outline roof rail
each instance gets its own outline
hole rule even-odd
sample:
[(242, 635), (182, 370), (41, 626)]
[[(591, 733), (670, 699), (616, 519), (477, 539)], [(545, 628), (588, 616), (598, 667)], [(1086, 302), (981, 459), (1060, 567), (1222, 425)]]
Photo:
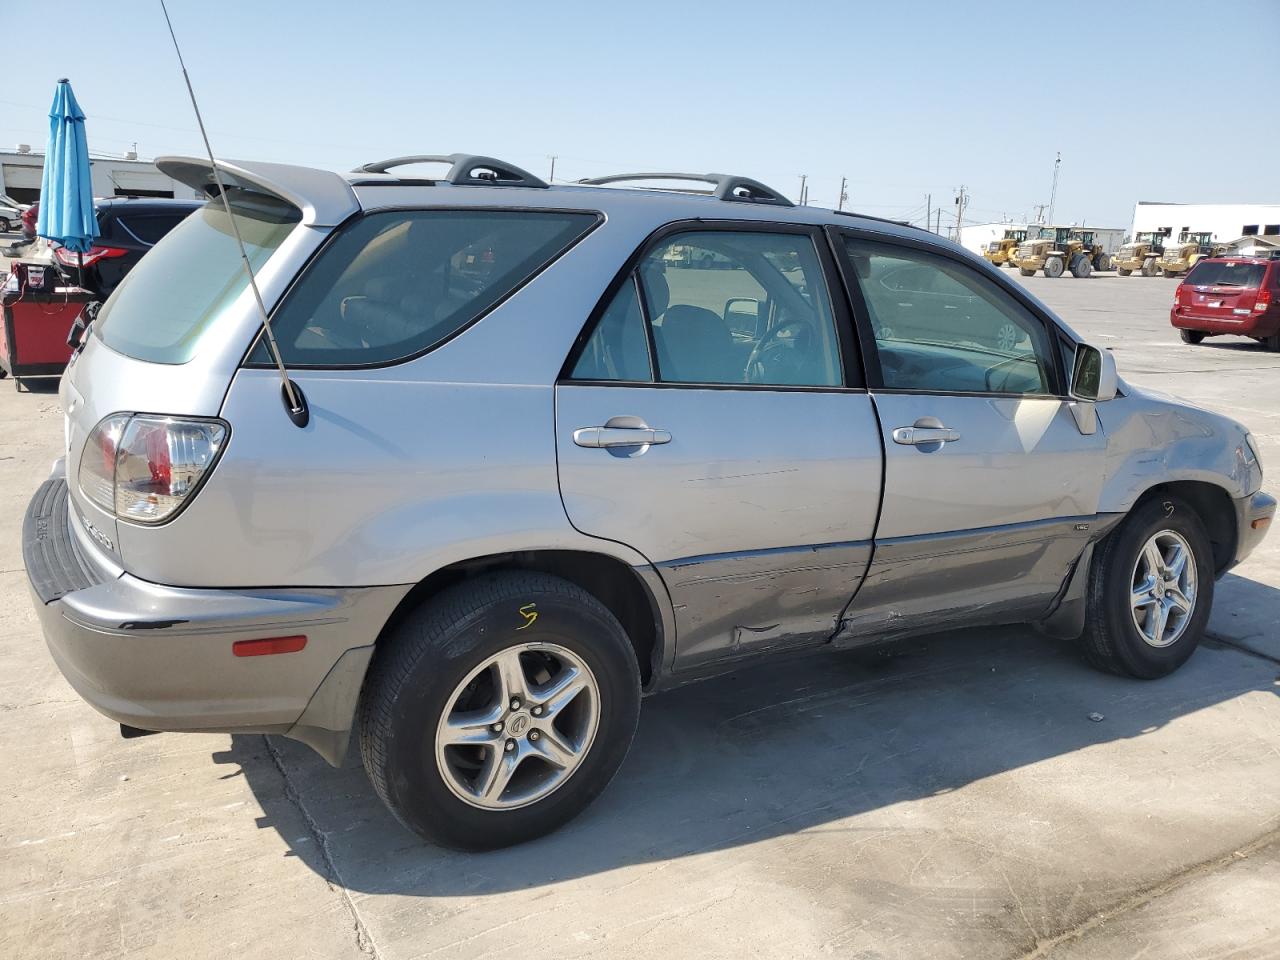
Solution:
[(829, 212), (844, 216), (885, 223), (931, 232), (927, 227), (922, 228), (908, 221), (872, 215), (849, 210), (836, 210)]
[(547, 188), (548, 184), (539, 178), (515, 165), (487, 156), (456, 153), (448, 155), (419, 155), (399, 157), (364, 164), (354, 169), (352, 173), (366, 173), (383, 174), (396, 167), (422, 163), (439, 163), (451, 165), (443, 180), (454, 185), (509, 186)]
[[(589, 185), (604, 185), (613, 183), (658, 180), (690, 181), (710, 184), (714, 187), (709, 193), (717, 199), (728, 201), (760, 203), (792, 207), (793, 203), (783, 195), (760, 182), (746, 177), (713, 173), (712, 174), (674, 173), (634, 173), (613, 175), (580, 180), (578, 183)], [(700, 193), (705, 191), (686, 191)]]

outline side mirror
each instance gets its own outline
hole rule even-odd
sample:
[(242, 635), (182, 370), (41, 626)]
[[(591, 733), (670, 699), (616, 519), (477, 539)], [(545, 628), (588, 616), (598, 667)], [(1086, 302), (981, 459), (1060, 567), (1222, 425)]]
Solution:
[(744, 334), (754, 339), (758, 336), (759, 324), (759, 301), (754, 298), (737, 297), (728, 299), (725, 304), (722, 316), (725, 323), (731, 332)]
[(1110, 352), (1084, 343), (1076, 345), (1070, 389), (1071, 396), (1078, 400), (1100, 402), (1112, 399), (1116, 396), (1118, 387), (1118, 375), (1114, 357)]

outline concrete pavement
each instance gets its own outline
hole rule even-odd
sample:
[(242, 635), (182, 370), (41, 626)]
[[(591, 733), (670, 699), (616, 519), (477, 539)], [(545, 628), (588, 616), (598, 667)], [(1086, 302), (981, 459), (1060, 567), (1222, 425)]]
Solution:
[[(1280, 536), (1220, 583), (1208, 644), (1174, 677), (1146, 684), (1092, 672), (1064, 645), (1022, 628), (959, 632), (874, 653), (843, 653), (770, 664), (646, 701), (636, 745), (615, 783), (587, 814), (554, 836), (508, 851), (472, 856), (427, 847), (399, 827), (379, 804), (356, 761), (335, 772), (298, 743), (254, 736), (172, 735), (128, 741), (75, 696), (48, 659), (27, 597), (19, 544), (22, 511), (59, 450), (62, 426), (54, 394), (17, 394), (0, 382), (0, 716), (7, 721), (0, 756), (0, 957), (191, 957), (622, 957), (1075, 958), (1280, 956), (1280, 626)], [(1280, 492), (1280, 358), (1242, 340), (1183, 345), (1166, 321), (1174, 281), (1105, 274), (1088, 280), (1027, 278), (1025, 284), (1092, 340), (1114, 348), (1122, 375), (1244, 419), (1261, 441), (1271, 493)]]

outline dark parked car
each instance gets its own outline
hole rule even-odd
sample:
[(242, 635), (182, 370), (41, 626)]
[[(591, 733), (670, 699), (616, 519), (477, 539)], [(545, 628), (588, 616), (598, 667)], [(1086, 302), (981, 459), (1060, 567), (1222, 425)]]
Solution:
[(118, 198), (95, 201), (100, 235), (92, 247), (83, 256), (83, 278), (78, 254), (60, 247), (54, 249), (55, 260), (61, 272), (70, 283), (83, 287), (104, 300), (145, 253), (189, 214), (203, 205), (203, 201), (144, 198)]
[(1280, 260), (1254, 257), (1218, 257), (1198, 261), (1177, 289), (1171, 313), (1171, 324), (1180, 330), (1182, 341), (1197, 345), (1207, 336), (1227, 334), (1252, 337), (1272, 351), (1280, 351)]

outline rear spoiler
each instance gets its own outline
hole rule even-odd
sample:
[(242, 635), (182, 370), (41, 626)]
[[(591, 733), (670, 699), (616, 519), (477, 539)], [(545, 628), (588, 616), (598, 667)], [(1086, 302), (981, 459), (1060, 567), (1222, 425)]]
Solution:
[[(305, 167), (282, 164), (250, 161), (218, 160), (218, 168), (224, 182), (266, 193), (283, 200), (301, 211), (303, 225), (328, 227), (335, 226), (360, 210), (360, 205), (350, 184), (338, 173)], [(207, 196), (216, 196), (217, 190), (211, 165), (207, 159), (187, 156), (164, 156), (156, 159), (155, 163), (162, 173)]]

